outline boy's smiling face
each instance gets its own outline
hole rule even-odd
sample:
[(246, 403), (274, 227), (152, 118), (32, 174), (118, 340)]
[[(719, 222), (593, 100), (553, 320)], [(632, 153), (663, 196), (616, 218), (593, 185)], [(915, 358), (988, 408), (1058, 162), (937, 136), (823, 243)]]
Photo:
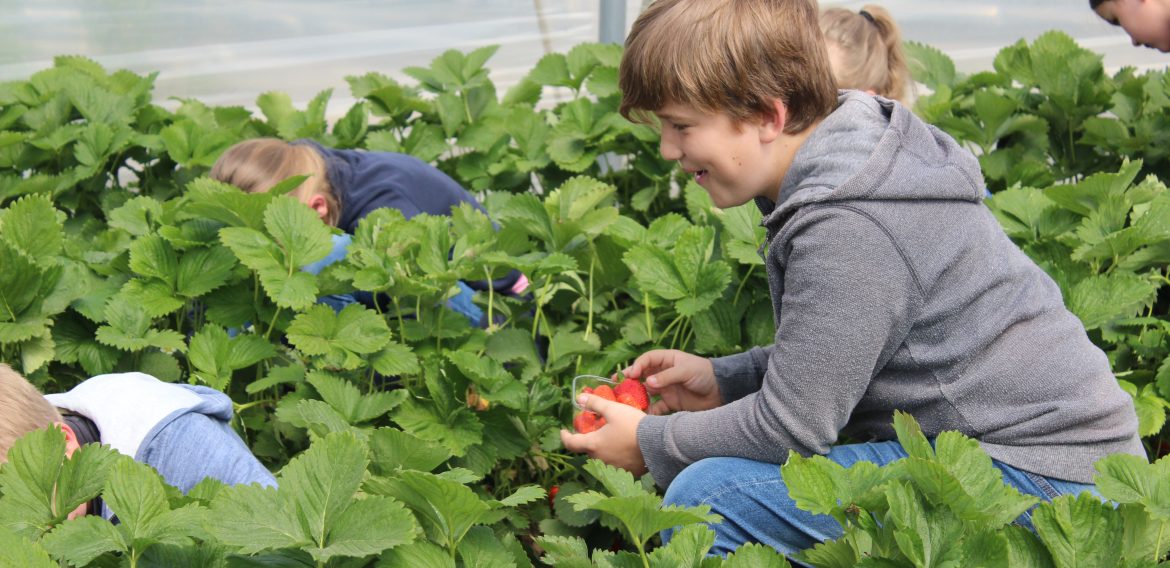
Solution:
[(771, 153), (771, 143), (780, 133), (765, 119), (737, 124), (730, 116), (722, 113), (709, 114), (684, 105), (669, 104), (655, 112), (661, 123), (661, 136), (660, 151), (665, 159), (675, 161), (707, 191), (717, 207), (724, 208), (740, 205), (760, 196), (776, 200), (783, 174)]
[(1170, 0), (1107, 0), (1094, 9), (1101, 18), (1114, 25), (1122, 27), (1131, 38), (1135, 46), (1143, 46), (1152, 48), (1164, 53), (1170, 52)]

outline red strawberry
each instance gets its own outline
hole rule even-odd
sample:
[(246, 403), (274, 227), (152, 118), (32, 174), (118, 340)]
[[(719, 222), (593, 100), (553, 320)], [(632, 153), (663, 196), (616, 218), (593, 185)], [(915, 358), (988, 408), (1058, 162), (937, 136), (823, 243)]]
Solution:
[(612, 401), (617, 401), (617, 397), (615, 391), (608, 385), (603, 384), (595, 388), (592, 394), (601, 398)]
[(645, 387), (641, 382), (636, 379), (627, 378), (620, 383), (614, 390), (618, 401), (644, 411), (648, 410), (649, 404), (649, 396)]
[(549, 507), (552, 508), (554, 507), (554, 501), (556, 497), (559, 492), (559, 485), (554, 485), (550, 487), (548, 493), (548, 497)]
[(582, 411), (575, 416), (573, 422), (574, 429), (579, 433), (590, 433), (604, 426), (606, 422), (604, 418), (594, 412), (588, 411)]

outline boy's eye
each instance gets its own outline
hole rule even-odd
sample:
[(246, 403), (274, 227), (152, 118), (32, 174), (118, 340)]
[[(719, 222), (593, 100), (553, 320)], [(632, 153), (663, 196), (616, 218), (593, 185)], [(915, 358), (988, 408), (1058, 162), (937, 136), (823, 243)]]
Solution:
[(671, 123), (671, 127), (677, 131), (683, 131), (689, 127), (690, 126), (685, 124)]

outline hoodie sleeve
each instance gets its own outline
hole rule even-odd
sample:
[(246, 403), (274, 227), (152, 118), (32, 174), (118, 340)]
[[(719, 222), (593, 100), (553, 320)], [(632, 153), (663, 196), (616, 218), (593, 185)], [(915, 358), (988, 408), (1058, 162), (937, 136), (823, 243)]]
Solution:
[[(909, 332), (912, 314), (922, 297), (910, 269), (887, 233), (867, 216), (846, 206), (808, 207), (791, 220), (770, 246), (769, 260), (783, 279), (775, 344), (771, 351), (755, 350), (715, 363), (721, 390), (726, 385), (736, 385), (724, 396), (728, 403), (712, 410), (645, 417), (638, 427), (638, 442), (649, 469), (658, 485), (665, 488), (687, 465), (708, 457), (739, 457), (780, 464), (792, 449), (803, 455), (827, 453), (867, 389), (871, 378), (890, 358)], [(749, 387), (752, 370), (764, 353), (767, 357), (759, 390), (734, 398)]]
[(765, 347), (755, 347), (745, 352), (733, 355), (711, 359), (721, 396), (724, 404), (735, 401), (759, 390), (774, 346), (770, 345)]

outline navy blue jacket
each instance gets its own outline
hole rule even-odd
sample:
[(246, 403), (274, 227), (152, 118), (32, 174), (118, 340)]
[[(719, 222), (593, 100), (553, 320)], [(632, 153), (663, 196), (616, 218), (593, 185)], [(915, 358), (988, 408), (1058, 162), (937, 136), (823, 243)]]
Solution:
[[(329, 183), (340, 204), (340, 212), (337, 227), (353, 235), (360, 220), (374, 210), (383, 207), (397, 208), (408, 219), (422, 213), (450, 216), (453, 209), (463, 203), (468, 203), (486, 215), (486, 210), (472, 195), (457, 182), (435, 167), (412, 156), (398, 153), (332, 149), (324, 147), (312, 140), (302, 139), (293, 143), (312, 146), (324, 158)], [(502, 278), (492, 281), (491, 286), (498, 291), (509, 290), (522, 274), (514, 270)], [(485, 291), (487, 282), (467, 281), (470, 288)]]
[(486, 210), (457, 182), (435, 167), (412, 156), (398, 153), (330, 149), (310, 140), (298, 140), (297, 144), (309, 145), (321, 154), (326, 164), (328, 180), (340, 204), (341, 210), (337, 227), (353, 235), (359, 221), (375, 209), (386, 207), (397, 209), (408, 219), (422, 213), (449, 216), (454, 208), (463, 203), (468, 203), (486, 214)]

